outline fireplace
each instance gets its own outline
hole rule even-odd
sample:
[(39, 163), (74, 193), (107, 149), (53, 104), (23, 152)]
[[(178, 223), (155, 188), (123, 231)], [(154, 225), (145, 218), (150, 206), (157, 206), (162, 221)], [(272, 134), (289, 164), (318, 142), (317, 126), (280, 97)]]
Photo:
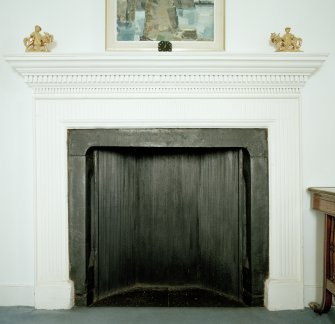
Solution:
[[(216, 52), (172, 53), (137, 52), (133, 53), (110, 53), (106, 55), (73, 55), (35, 54), (9, 57), (5, 58), (23, 77), (25, 82), (33, 89), (35, 137), (35, 230), (36, 234), (35, 307), (48, 309), (71, 308), (74, 303), (74, 285), (70, 278), (69, 245), (69, 213), (67, 135), (69, 129), (160, 129), (164, 128), (201, 129), (266, 129), (268, 137), (268, 177), (269, 181), (268, 246), (269, 273), (264, 285), (264, 305), (271, 310), (294, 309), (303, 308), (303, 269), (300, 161), (300, 102), (301, 90), (308, 79), (321, 65), (327, 55), (298, 53), (250, 54), (237, 54)], [(77, 190), (79, 195), (85, 186), (84, 182)], [(82, 174), (83, 170), (75, 167), (74, 171)], [(250, 191), (252, 202), (254, 194), (258, 191)], [(72, 159), (80, 160), (83, 156), (78, 156)]]
[(263, 129), (83, 129), (68, 131), (70, 266), (77, 305), (186, 306), (199, 306), (264, 305), (264, 282), (268, 275), (268, 182), (267, 131)]

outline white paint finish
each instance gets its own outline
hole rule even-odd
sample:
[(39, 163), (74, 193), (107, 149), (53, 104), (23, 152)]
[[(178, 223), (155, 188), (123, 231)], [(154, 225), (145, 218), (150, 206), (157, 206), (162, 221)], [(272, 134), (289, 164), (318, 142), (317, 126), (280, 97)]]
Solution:
[(291, 26), (294, 34), (303, 38), (302, 50), (306, 52), (317, 51), (321, 49), (327, 51), (335, 45), (327, 41), (331, 35), (334, 27), (333, 14), (335, 7), (334, 1), (330, 0), (321, 0), (323, 1), (311, 0), (308, 1), (302, 0), (289, 1), (285, 0), (257, 0), (253, 1), (241, 0), (228, 0), (226, 3), (226, 12), (228, 12), (226, 31), (227, 31), (227, 48), (230, 51), (243, 52), (248, 51), (265, 52), (271, 50), (268, 41), (270, 33), (274, 32), (282, 34), (286, 26)]
[[(204, 100), (184, 99), (176, 100), (146, 99), (128, 100), (124, 99), (68, 100), (37, 100), (36, 105), (37, 122), (36, 126), (37, 150), (37, 214), (38, 234), (37, 247), (37, 287), (40, 282), (52, 293), (52, 283), (68, 279), (67, 215), (66, 128), (107, 128), (142, 127), (269, 127), (270, 162), (270, 278), (294, 282), (302, 288), (301, 250), (299, 182), (299, 173), (299, 160), (291, 161), (290, 157), (299, 147), (299, 130), (295, 126), (299, 121), (299, 108), (298, 99), (210, 99)], [(302, 298), (294, 304), (287, 305), (281, 300), (282, 307), (301, 308)], [(53, 304), (42, 307), (55, 308)]]
[(74, 292), (73, 283), (70, 281), (58, 281), (56, 282), (48, 282), (48, 284), (38, 284), (35, 288), (35, 308), (40, 309), (54, 310), (55, 309), (69, 309), (73, 307), (74, 301)]
[(304, 288), (304, 305), (308, 305), (311, 301), (322, 300), (323, 293), (323, 289), (322, 285), (318, 286), (314, 285), (306, 285), (305, 283)]
[[(270, 32), (282, 32), (286, 25), (292, 26), (293, 32), (304, 38), (303, 48), (304, 52), (327, 52), (332, 53), (320, 71), (313, 76), (305, 86), (302, 96), (302, 177), (304, 236), (304, 279), (307, 286), (320, 286), (322, 282), (319, 266), (322, 261), (321, 254), (317, 251), (322, 248), (322, 218), (310, 208), (310, 197), (306, 190), (307, 186), (332, 186), (335, 182), (335, 174), (333, 170), (335, 162), (335, 151), (331, 149), (333, 145), (335, 112), (334, 108), (335, 96), (334, 86), (335, 82), (335, 43), (331, 41), (333, 37), (335, 4), (334, 0), (308, 0), (283, 1), (267, 0), (246, 1), (242, 0), (227, 0), (226, 47), (228, 52), (248, 53), (253, 52), (271, 53), (273, 50), (267, 42)], [(0, 220), (0, 253), (7, 260), (0, 269), (0, 281), (6, 284), (14, 283), (34, 285), (34, 244), (33, 240), (34, 214), (32, 205), (33, 199), (33, 156), (31, 91), (0, 56), (0, 135), (2, 139), (0, 167), (8, 171), (0, 175), (1, 184), (6, 184), (0, 187), (0, 203), (1, 207)], [(104, 1), (75, 0), (70, 2), (63, 0), (54, 1), (34, 0), (27, 2), (12, 0), (3, 2), (0, 12), (0, 24), (6, 32), (0, 33), (0, 55), (11, 53), (23, 53), (22, 38), (32, 31), (37, 22), (47, 31), (54, 33), (57, 43), (54, 53), (104, 53)]]
[[(303, 91), (302, 102), (303, 107), (302, 112), (302, 133), (303, 181), (302, 189), (303, 197), (304, 237), (304, 278), (305, 284), (308, 289), (304, 290), (311, 292), (314, 286), (321, 287), (323, 283), (322, 279), (323, 273), (323, 234), (324, 228), (323, 213), (311, 210), (311, 194), (306, 190), (308, 187), (319, 186), (333, 187), (335, 183), (335, 174), (334, 170), (335, 160), (335, 151), (333, 148), (335, 112), (334, 106), (335, 98), (335, 59), (334, 55), (335, 51), (335, 43), (331, 42), (326, 46), (331, 48), (332, 54), (326, 62), (322, 69), (323, 73), (317, 73), (306, 85)], [(312, 301), (322, 302), (317, 288), (314, 293), (305, 296), (306, 305)], [(335, 27), (330, 27), (327, 18), (324, 22), (319, 22), (324, 30)], [(314, 296), (318, 299), (308, 299)]]
[(192, 54), (183, 52), (169, 53), (129, 53), (123, 52), (106, 55), (57, 55), (38, 53), (27, 55), (10, 56), (5, 59), (12, 64), (18, 72), (24, 76), (26, 82), (35, 89), (51, 87), (58, 89), (65, 86), (109, 87), (127, 87), (141, 86), (152, 87), (157, 84), (163, 87), (174, 85), (189, 85), (201, 87), (206, 86), (217, 86), (262, 87), (266, 85), (274, 87), (282, 86), (289, 87), (298, 87), (304, 84), (307, 79), (326, 58), (327, 54), (282, 53), (260, 54), (243, 54), (239, 53), (233, 54), (210, 52), (202, 53), (196, 52)]
[(0, 305), (3, 306), (34, 306), (35, 304), (34, 291), (34, 286), (32, 285), (26, 285), (28, 286), (20, 285), (4, 285), (0, 284)]
[(37, 54), (26, 56), (12, 56), (5, 58), (24, 78), (25, 82), (32, 87), (36, 98), (46, 94), (46, 97), (67, 95), (69, 97), (94, 96), (98, 98), (103, 95), (113, 97), (123, 96), (128, 97), (130, 92), (133, 96), (149, 97), (154, 94), (158, 97), (214, 97), (227, 96), (244, 97), (261, 95), (288, 97), (297, 97), (308, 78), (324, 61), (328, 55), (321, 54), (286, 53), (262, 54), (220, 54), (216, 52), (198, 53), (149, 53), (138, 54), (117, 52), (109, 55), (55, 55)]
[(104, 34), (105, 17), (104, 10), (104, 0), (95, 1), (85, 0), (71, 0), (71, 2), (64, 0), (58, 0), (57, 2), (50, 0), (33, 0), (25, 1), (16, 0), (7, 2), (1, 2), (1, 7), (0, 18), (2, 29), (8, 32), (1, 36), (0, 48), (0, 52), (5, 53), (11, 52), (20, 53), (24, 53), (23, 38), (28, 36), (33, 31), (36, 24), (40, 25), (44, 31), (48, 32), (54, 35), (56, 44), (54, 51), (62, 53), (71, 52), (79, 52), (77, 53), (99, 51), (103, 52), (105, 47)]
[[(31, 171), (33, 167), (32, 142), (32, 123), (31, 90), (22, 83), (22, 78), (14, 74), (6, 63), (2, 62), (0, 57), (0, 137), (1, 141), (0, 148), (0, 207), (0, 253), (1, 257), (0, 276), (0, 285), (33, 286), (34, 282), (33, 266), (34, 262), (33, 208), (33, 192), (32, 188), (33, 176)], [(6, 299), (5, 290), (0, 289), (0, 301)], [(11, 293), (13, 304), (17, 299)], [(7, 80), (5, 75), (11, 75)], [(10, 299), (6, 304), (11, 303)]]
[[(179, 54), (169, 58), (154, 55), (155, 65), (149, 68), (146, 56), (139, 60), (121, 53), (110, 57), (52, 56), (36, 55), (28, 59), (21, 56), (7, 58), (33, 89), (35, 101), (36, 130), (36, 280), (36, 308), (67, 308), (72, 306), (73, 296), (67, 293), (72, 290), (61, 285), (69, 280), (67, 193), (67, 162), (66, 131), (70, 128), (185, 127), (263, 127), (269, 130), (269, 226), (270, 272), (266, 287), (266, 304), (269, 309), (300, 309), (303, 304), (301, 228), (300, 157), (300, 111), (299, 92), (309, 76), (321, 65), (326, 56), (318, 55), (236, 55), (218, 57), (213, 54), (189, 56)], [(178, 58), (188, 62), (181, 72), (170, 72), (180, 66)], [(293, 301), (284, 298), (284, 293), (296, 295), (296, 290), (302, 293)], [(114, 87), (123, 88), (122, 92), (135, 99), (118, 98), (120, 92)], [(138, 91), (143, 83), (148, 83), (146, 92)], [(199, 89), (204, 86), (203, 96), (199, 99)], [(214, 93), (209, 89), (209, 85), (219, 89)], [(183, 99), (173, 99), (176, 94), (182, 94)], [(210, 56), (216, 63), (207, 64)], [(233, 93), (227, 90), (234, 82)], [(244, 95), (246, 87), (250, 93), (249, 97)], [(164, 65), (169, 65), (171, 70), (164, 70)], [(124, 67), (122, 74), (116, 66)], [(275, 95), (267, 89), (276, 89)], [(95, 95), (88, 100), (87, 95)]]
[(304, 307), (303, 300), (303, 282), (295, 280), (286, 280), (268, 279), (265, 285), (265, 305), (269, 310), (273, 311), (288, 310), (301, 309)]

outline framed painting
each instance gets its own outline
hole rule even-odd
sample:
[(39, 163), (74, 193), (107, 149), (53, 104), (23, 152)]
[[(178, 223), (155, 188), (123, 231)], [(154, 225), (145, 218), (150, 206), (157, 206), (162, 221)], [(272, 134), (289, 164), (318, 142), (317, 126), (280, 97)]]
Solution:
[(171, 41), (174, 50), (224, 50), (225, 0), (106, 0), (106, 51), (123, 50), (157, 50), (157, 45), (159, 41)]

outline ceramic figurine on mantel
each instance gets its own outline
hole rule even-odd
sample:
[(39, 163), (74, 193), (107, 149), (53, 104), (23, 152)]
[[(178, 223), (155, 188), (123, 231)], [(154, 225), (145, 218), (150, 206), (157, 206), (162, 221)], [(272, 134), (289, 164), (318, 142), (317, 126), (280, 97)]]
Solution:
[(297, 37), (290, 33), (291, 29), (290, 27), (286, 27), (285, 29), (285, 33), (282, 37), (278, 32), (278, 34), (274, 33), (271, 33), (270, 40), (271, 43), (276, 47), (276, 51), (279, 52), (301, 52), (300, 48), (302, 44), (302, 38)]
[(43, 36), (41, 33), (42, 28), (36, 24), (34, 32), (31, 33), (29, 37), (24, 38), (24, 44), (26, 48), (26, 52), (49, 52), (48, 44), (49, 45), (53, 43), (53, 35), (50, 34), (45, 32)]

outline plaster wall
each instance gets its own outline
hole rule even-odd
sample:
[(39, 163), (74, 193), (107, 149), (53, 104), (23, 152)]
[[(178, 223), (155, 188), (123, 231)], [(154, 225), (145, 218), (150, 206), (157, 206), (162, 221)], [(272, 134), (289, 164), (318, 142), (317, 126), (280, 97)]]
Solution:
[[(75, 0), (69, 1), (34, 0), (26, 1), (13, 0), (9, 1), (0, 0), (0, 91), (0, 136), (1, 140), (0, 167), (2, 171), (0, 175), (0, 257), (0, 305), (34, 305), (34, 231), (33, 188), (34, 182), (33, 158), (33, 123), (31, 91), (3, 59), (3, 55), (24, 53), (22, 39), (32, 31), (35, 24), (39, 24), (47, 31), (54, 34), (58, 44), (53, 53), (104, 53), (104, 1)], [(333, 40), (335, 2), (331, 0), (297, 0), (293, 1), (283, 0), (279, 2), (274, 0), (226, 0), (226, 50), (231, 53), (240, 52), (248, 53), (253, 52), (269, 53), (273, 51), (268, 42), (270, 32), (282, 32), (285, 26), (291, 26), (293, 33), (304, 38), (303, 51), (308, 52), (330, 52), (328, 60), (316, 74), (307, 82), (302, 95), (302, 179), (304, 239), (304, 267), (305, 301), (320, 300), (320, 292), (322, 271), (319, 266), (322, 261), (322, 255), (317, 251), (322, 249), (322, 217), (310, 209), (310, 197), (305, 188), (311, 186), (335, 186), (335, 180), (335, 152), (333, 146), (335, 111), (333, 104), (335, 100), (335, 44)]]

